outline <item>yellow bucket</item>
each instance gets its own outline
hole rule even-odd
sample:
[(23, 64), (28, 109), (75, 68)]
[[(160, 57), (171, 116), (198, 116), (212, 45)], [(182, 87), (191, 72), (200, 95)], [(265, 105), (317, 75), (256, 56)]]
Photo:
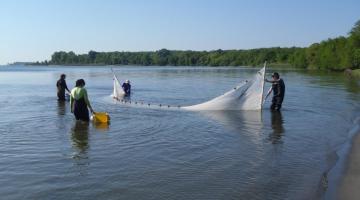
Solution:
[(93, 121), (99, 123), (108, 123), (110, 120), (110, 115), (109, 117), (108, 113), (104, 112), (94, 112), (93, 115)]

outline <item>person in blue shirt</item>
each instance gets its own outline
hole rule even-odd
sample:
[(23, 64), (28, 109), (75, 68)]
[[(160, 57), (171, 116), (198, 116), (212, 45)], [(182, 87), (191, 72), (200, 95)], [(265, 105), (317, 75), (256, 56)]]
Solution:
[(125, 83), (122, 84), (123, 91), (124, 91), (126, 96), (129, 96), (131, 92), (131, 85), (129, 80), (126, 80)]

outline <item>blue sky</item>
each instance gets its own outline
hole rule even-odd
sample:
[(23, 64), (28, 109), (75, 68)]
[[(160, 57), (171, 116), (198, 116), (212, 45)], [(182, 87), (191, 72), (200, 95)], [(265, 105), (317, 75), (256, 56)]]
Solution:
[(73, 51), (77, 53), (86, 53), (90, 50), (103, 51), (132, 51), (155, 50), (163, 48), (175, 50), (245, 49), (277, 46), (284, 47), (299, 46), (303, 47), (328, 38), (346, 35), (357, 20), (360, 20), (360, 0), (354, 0), (221, 0), (1, 0), (0, 5), (0, 64), (17, 61), (42, 61), (50, 58), (53, 51)]

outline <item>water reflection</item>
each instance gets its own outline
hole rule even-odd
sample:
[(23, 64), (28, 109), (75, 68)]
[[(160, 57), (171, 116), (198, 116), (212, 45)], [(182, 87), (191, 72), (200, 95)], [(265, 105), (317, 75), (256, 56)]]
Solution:
[(109, 128), (110, 123), (95, 123), (94, 121), (93, 125), (96, 129), (96, 130), (104, 132), (106, 132), (110, 129)]
[(240, 133), (245, 136), (249, 137), (252, 142), (256, 144), (260, 144), (261, 142), (260, 136), (262, 132), (263, 123), (262, 120), (262, 112), (258, 111), (208, 111), (200, 113), (224, 125), (224, 128)]
[(87, 159), (87, 151), (89, 148), (89, 141), (88, 143), (89, 135), (89, 123), (84, 122), (79, 120), (77, 120), (71, 130), (71, 138), (73, 147), (75, 147), (77, 151), (77, 153), (72, 157), (75, 159)]
[(66, 102), (64, 101), (57, 101), (58, 105), (57, 107), (58, 115), (65, 115), (66, 113)]
[(271, 111), (271, 126), (273, 131), (269, 136), (269, 140), (274, 144), (283, 142), (281, 140), (281, 139), (285, 130), (283, 126), (283, 119), (281, 111)]
[(352, 78), (348, 78), (345, 82), (345, 86), (348, 92), (349, 91), (351, 93), (357, 94), (360, 93), (360, 81), (357, 79)]

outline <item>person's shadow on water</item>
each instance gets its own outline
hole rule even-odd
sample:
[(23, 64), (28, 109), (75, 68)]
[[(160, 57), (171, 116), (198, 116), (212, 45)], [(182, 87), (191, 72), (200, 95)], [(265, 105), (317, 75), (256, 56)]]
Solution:
[(283, 126), (284, 121), (282, 115), (281, 111), (271, 111), (271, 126), (273, 131), (272, 132), (269, 136), (269, 140), (274, 144), (280, 143), (284, 142), (282, 140), (283, 133), (285, 132), (285, 130)]

